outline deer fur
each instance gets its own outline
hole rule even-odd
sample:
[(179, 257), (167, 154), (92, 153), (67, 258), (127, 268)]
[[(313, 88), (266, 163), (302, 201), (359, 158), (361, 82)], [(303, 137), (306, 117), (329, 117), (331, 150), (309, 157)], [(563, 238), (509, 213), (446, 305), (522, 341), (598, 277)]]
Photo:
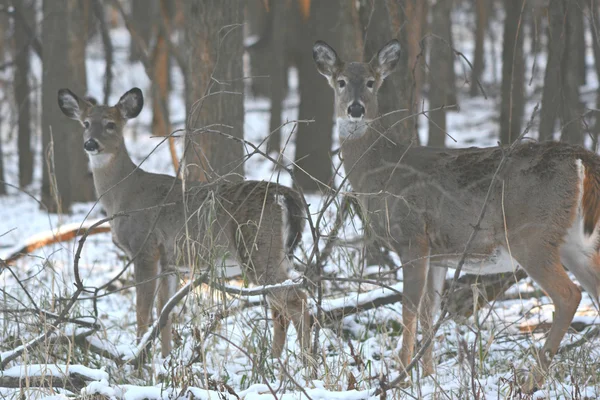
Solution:
[[(376, 238), (402, 257), (404, 278), (403, 315), (404, 331), (400, 356), (402, 366), (408, 365), (413, 356), (418, 316), (425, 337), (431, 336), (432, 318), (439, 308), (446, 269), (456, 267), (479, 216), (490, 184), (504, 153), (500, 147), (451, 149), (426, 147), (399, 141), (378, 122), (377, 93), (384, 80), (394, 69), (400, 58), (400, 43), (393, 39), (381, 49), (369, 63), (343, 62), (329, 45), (320, 41), (313, 46), (313, 58), (320, 73), (325, 76), (335, 92), (335, 107), (344, 167)], [(549, 295), (555, 306), (554, 320), (546, 341), (538, 354), (539, 366), (522, 384), (529, 391), (542, 384), (550, 363), (570, 325), (581, 298), (580, 290), (570, 279), (562, 265), (568, 267), (597, 304), (600, 290), (599, 220), (600, 216), (600, 157), (582, 148), (564, 143), (524, 141), (516, 146), (498, 176), (479, 231), (469, 250), (465, 271), (477, 274), (508, 272), (521, 267)], [(423, 366), (425, 376), (434, 372), (432, 347), (424, 355)]]
[[(141, 89), (133, 88), (122, 96), (115, 106), (96, 105), (77, 96), (67, 89), (58, 91), (58, 105), (66, 116), (79, 121), (84, 128), (84, 147), (89, 157), (96, 189), (101, 203), (110, 216), (123, 211), (128, 215), (111, 221), (113, 242), (133, 260), (136, 289), (137, 334), (139, 339), (146, 332), (152, 320), (152, 310), (155, 296), (159, 312), (176, 290), (177, 278), (174, 272), (176, 266), (190, 263), (199, 268), (212, 268), (226, 257), (237, 259), (247, 279), (255, 285), (271, 285), (284, 282), (293, 266), (291, 259), (294, 250), (300, 240), (306, 219), (301, 196), (295, 190), (270, 182), (248, 181), (237, 183), (223, 182), (210, 184), (187, 181), (185, 192), (180, 180), (170, 176), (143, 171), (129, 157), (123, 137), (123, 128), (128, 120), (136, 117), (144, 107)], [(308, 350), (310, 341), (309, 317), (306, 294), (300, 289), (282, 289), (268, 295), (274, 322), (273, 356), (281, 356), (290, 320), (295, 325), (303, 352)], [(161, 348), (163, 357), (171, 351), (171, 317), (161, 330)]]

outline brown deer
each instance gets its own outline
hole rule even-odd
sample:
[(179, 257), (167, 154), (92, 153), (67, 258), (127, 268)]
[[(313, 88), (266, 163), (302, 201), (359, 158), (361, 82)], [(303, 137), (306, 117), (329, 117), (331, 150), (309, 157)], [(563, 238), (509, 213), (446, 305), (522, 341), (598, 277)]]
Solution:
[[(414, 351), (417, 314), (426, 337), (431, 337), (432, 317), (438, 310), (447, 267), (456, 268), (481, 211), (494, 174), (504, 154), (501, 147), (454, 149), (432, 148), (400, 142), (379, 125), (377, 94), (383, 82), (399, 62), (401, 44), (395, 40), (385, 44), (369, 63), (343, 62), (329, 45), (318, 40), (313, 47), (313, 58), (320, 73), (325, 76), (335, 93), (335, 107), (344, 167), (376, 238), (400, 255), (403, 262), (404, 290), (402, 319), (405, 328), (399, 360), (404, 367), (411, 361)], [(523, 388), (530, 391), (543, 383), (543, 378), (570, 324), (581, 299), (580, 289), (570, 280), (561, 263), (569, 269), (597, 303), (600, 287), (599, 219), (600, 215), (600, 157), (580, 147), (556, 142), (539, 143), (529, 141), (516, 145), (497, 177), (481, 226), (469, 250), (465, 271), (476, 274), (502, 273), (522, 268), (551, 298), (555, 306), (554, 321), (538, 359), (540, 368), (526, 378)], [(431, 346), (424, 355), (424, 373), (428, 375), (434, 372)]]
[[(227, 256), (237, 259), (249, 281), (257, 285), (271, 285), (285, 282), (292, 267), (291, 255), (300, 240), (305, 221), (302, 197), (295, 191), (275, 183), (254, 181), (206, 184), (187, 182), (184, 189), (181, 181), (171, 176), (145, 172), (132, 161), (125, 146), (123, 130), (127, 121), (138, 116), (144, 106), (141, 89), (133, 88), (122, 96), (115, 106), (96, 105), (85, 99), (81, 99), (66, 88), (58, 91), (58, 105), (65, 115), (80, 122), (84, 129), (84, 149), (89, 157), (96, 189), (101, 203), (110, 216), (123, 211), (128, 216), (111, 221), (112, 240), (133, 260), (136, 289), (136, 306), (138, 339), (146, 332), (151, 322), (154, 298), (157, 297), (159, 312), (175, 291), (177, 279), (173, 272), (177, 266), (187, 262), (204, 268), (213, 266)], [(310, 340), (309, 316), (306, 295), (301, 289), (281, 289), (268, 295), (274, 322), (273, 357), (281, 356), (290, 320), (294, 324), (303, 351), (308, 351)], [(168, 355), (171, 349), (171, 318), (160, 331), (162, 356)]]

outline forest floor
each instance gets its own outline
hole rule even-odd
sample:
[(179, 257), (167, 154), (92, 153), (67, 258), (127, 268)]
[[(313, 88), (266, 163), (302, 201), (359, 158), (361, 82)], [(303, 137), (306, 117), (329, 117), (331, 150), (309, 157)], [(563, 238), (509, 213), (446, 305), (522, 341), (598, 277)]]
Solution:
[[(1, 398), (65, 398), (69, 397), (129, 399), (184, 398), (215, 399), (357, 399), (380, 398), (374, 394), (381, 381), (392, 381), (399, 373), (398, 353), (401, 331), (401, 303), (346, 316), (337, 324), (320, 329), (319, 365), (302, 367), (294, 329), (290, 329), (286, 350), (280, 361), (269, 357), (271, 322), (259, 298), (248, 299), (221, 295), (205, 288), (194, 291), (176, 310), (176, 347), (170, 358), (162, 359), (158, 350), (141, 371), (120, 361), (135, 352), (135, 300), (131, 268), (95, 302), (87, 294), (77, 301), (70, 315), (78, 320), (59, 325), (56, 332), (9, 364), (0, 375), (0, 383), (16, 377), (17, 388), (0, 388)], [(574, 346), (556, 356), (547, 384), (531, 397), (519, 394), (515, 376), (535, 363), (534, 348), (540, 349), (555, 310), (547, 296), (530, 296), (540, 290), (529, 280), (523, 280), (492, 305), (479, 309), (471, 318), (443, 323), (433, 343), (437, 365), (435, 374), (423, 379), (420, 368), (413, 370), (411, 386), (388, 392), (388, 398), (465, 399), (535, 398), (540, 399), (600, 398), (600, 351), (597, 341)], [(11, 269), (0, 273), (0, 355), (4, 360), (18, 347), (51, 330), (53, 316), (42, 317), (38, 309), (58, 313), (75, 290), (73, 268), (78, 239), (41, 248), (15, 262)], [(104, 217), (96, 203), (76, 203), (70, 215), (48, 215), (39, 205), (41, 178), (41, 137), (36, 133), (36, 180), (25, 192), (10, 187), (8, 196), (0, 197), (0, 259), (6, 257), (36, 235), (71, 223), (80, 224)], [(468, 98), (466, 84), (459, 88), (460, 111), (448, 114), (449, 146), (456, 147), (496, 145), (498, 134), (499, 85), (493, 80), (501, 66), (487, 72), (484, 81), (488, 97)], [(90, 236), (84, 244), (79, 263), (81, 277), (86, 287), (99, 287), (114, 277), (127, 262), (123, 253), (113, 245), (109, 232)], [(168, 148), (162, 139), (148, 135), (152, 110), (147, 106), (140, 117), (130, 123), (125, 138), (131, 156), (144, 170), (173, 174)], [(340, 239), (349, 243), (334, 250), (325, 267), (326, 273), (349, 278), (376, 276), (382, 269), (361, 263), (361, 250), (351, 242), (363, 234), (357, 217), (345, 222)], [(115, 78), (112, 101), (134, 85), (149, 93), (149, 83), (141, 66), (127, 62), (128, 34), (123, 29), (111, 32), (116, 49)], [(369, 297), (384, 296), (387, 290), (369, 283), (325, 283), (325, 307), (335, 308), (360, 301), (359, 293), (369, 291)], [(268, 131), (268, 100), (246, 97), (245, 139), (260, 144)], [(17, 157), (15, 128), (11, 118), (3, 118), (0, 132), (4, 147), (8, 183), (17, 184)], [(245, 166), (247, 178), (292, 184), (289, 176), (258, 155), (249, 159)], [(562, 344), (577, 342), (600, 318), (585, 292), (574, 324), (583, 331), (570, 330)], [(284, 163), (289, 163), (294, 153), (293, 123), (297, 113), (296, 80), (292, 72), (285, 116), (289, 122), (282, 130), (283, 137), (292, 136), (283, 154)], [(92, 43), (88, 56), (89, 93), (100, 97), (104, 65), (100, 43)], [(318, 213), (324, 214), (322, 229), (325, 234), (331, 229), (340, 204), (339, 198), (323, 211), (324, 197), (313, 194), (307, 198), (315, 223)], [(171, 121), (184, 121), (181, 78), (174, 76), (171, 100)], [(540, 97), (540, 71), (528, 87), (527, 120)], [(587, 86), (582, 89), (582, 98), (593, 108), (597, 83), (591, 68)], [(380, 281), (402, 292), (401, 268)], [(66, 374), (75, 382), (82, 375), (86, 382), (70, 390), (57, 388)], [(298, 257), (305, 258), (315, 246), (307, 230)], [(420, 120), (420, 139), (426, 143), (427, 119)], [(87, 349), (90, 343), (109, 355), (101, 356)], [(457, 71), (468, 74), (467, 67), (457, 59)], [(100, 328), (92, 328), (82, 322), (99, 322)], [(52, 388), (35, 388), (40, 380)], [(545, 65), (542, 54), (536, 64)], [(468, 56), (471, 48), (459, 49)], [(460, 30), (455, 41), (462, 44)], [(33, 70), (39, 78), (40, 65)], [(540, 328), (531, 333), (531, 325)]]

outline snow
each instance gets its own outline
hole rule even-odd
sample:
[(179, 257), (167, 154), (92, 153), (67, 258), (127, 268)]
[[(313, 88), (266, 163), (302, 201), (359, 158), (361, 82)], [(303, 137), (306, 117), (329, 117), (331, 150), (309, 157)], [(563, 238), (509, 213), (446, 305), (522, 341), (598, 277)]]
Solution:
[(22, 378), (40, 376), (51, 376), (60, 377), (68, 375), (70, 373), (74, 373), (82, 375), (92, 380), (109, 380), (109, 375), (104, 370), (88, 368), (82, 365), (41, 364), (29, 364), (27, 365), (18, 365), (0, 372), (0, 376)]

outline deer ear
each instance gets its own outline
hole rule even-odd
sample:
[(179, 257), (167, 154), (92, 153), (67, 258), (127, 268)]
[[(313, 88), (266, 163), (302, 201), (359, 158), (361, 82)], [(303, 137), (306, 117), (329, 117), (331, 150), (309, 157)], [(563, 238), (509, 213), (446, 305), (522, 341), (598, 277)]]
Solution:
[(333, 48), (323, 41), (317, 41), (313, 47), (313, 58), (319, 72), (326, 77), (330, 78), (341, 70), (343, 63), (339, 58)]
[(58, 103), (59, 107), (63, 113), (69, 118), (76, 120), (80, 120), (84, 110), (87, 106), (87, 104), (76, 96), (75, 94), (68, 89), (60, 89), (58, 92)]
[(131, 119), (137, 117), (141, 111), (143, 107), (143, 95), (141, 90), (137, 87), (130, 90), (123, 95), (120, 99), (116, 106), (116, 107), (120, 112), (124, 119)]
[(96, 98), (90, 95), (86, 95), (84, 98), (87, 102), (94, 106), (98, 105), (99, 103)]
[(381, 77), (383, 79), (393, 72), (399, 62), (401, 53), (401, 47), (399, 41), (395, 39), (393, 39), (381, 48), (377, 54), (370, 62), (370, 63), (375, 70)]

